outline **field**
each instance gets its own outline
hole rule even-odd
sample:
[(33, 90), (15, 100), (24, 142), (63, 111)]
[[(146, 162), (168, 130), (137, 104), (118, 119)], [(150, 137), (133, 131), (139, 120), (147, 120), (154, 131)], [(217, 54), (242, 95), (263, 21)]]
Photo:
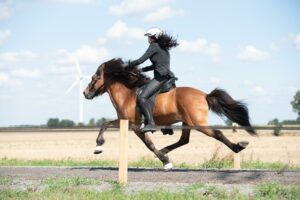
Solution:
[[(106, 142), (104, 146), (104, 152), (99, 155), (94, 155), (95, 140), (98, 133), (94, 131), (70, 132), (63, 131), (59, 132), (2, 132), (0, 134), (0, 199), (177, 199), (181, 200), (186, 199), (300, 199), (299, 186), (300, 174), (298, 170), (300, 165), (300, 135), (296, 132), (286, 133), (279, 137), (272, 136), (270, 132), (266, 131), (260, 132), (261, 137), (252, 137), (240, 130), (238, 134), (239, 140), (246, 140), (250, 142), (249, 146), (240, 154), (243, 168), (250, 168), (255, 170), (233, 171), (229, 170), (199, 169), (197, 168), (232, 168), (232, 152), (226, 147), (215, 140), (195, 131), (192, 132), (189, 144), (168, 154), (176, 168), (195, 168), (193, 169), (176, 169), (167, 173), (161, 170), (162, 165), (144, 145), (133, 132), (129, 132), (129, 165), (135, 167), (129, 169), (129, 182), (125, 187), (116, 182), (118, 176), (117, 165), (119, 150), (119, 136), (117, 131), (109, 131), (105, 133)], [(159, 131), (150, 136), (158, 149), (177, 141), (181, 135), (178, 131), (172, 136), (164, 136)], [(225, 131), (226, 136), (232, 139), (232, 131)], [(262, 168), (271, 170), (257, 170)], [(297, 169), (296, 171), (286, 169)], [(154, 169), (142, 168), (149, 167)]]
[[(95, 140), (97, 136), (97, 132), (92, 131), (90, 132), (0, 132), (0, 158), (13, 158), (29, 160), (39, 160), (46, 159), (57, 160), (68, 159), (81, 161), (94, 160), (106, 160), (117, 161), (119, 152), (118, 145), (119, 145), (118, 132), (114, 131), (109, 131), (105, 133), (106, 142), (104, 145), (104, 152), (99, 155), (94, 155), (93, 152), (95, 145)], [(278, 137), (273, 136), (269, 131), (260, 132), (260, 137), (252, 137), (243, 131), (239, 131), (238, 136), (240, 140), (246, 140), (250, 142), (249, 146), (240, 154), (241, 160), (245, 161), (250, 160), (258, 160), (269, 163), (276, 162), (299, 166), (300, 164), (300, 134), (292, 132)], [(168, 154), (173, 163), (199, 164), (211, 158), (213, 154), (217, 152), (219, 157), (229, 157), (233, 154), (227, 147), (214, 139), (204, 135), (196, 131), (192, 131), (190, 143)], [(154, 159), (154, 155), (145, 146), (133, 132), (129, 132), (129, 163), (144, 158)], [(157, 148), (161, 148), (177, 141), (181, 135), (178, 131), (172, 136), (164, 136), (161, 132), (157, 132), (151, 136)], [(224, 131), (226, 136), (232, 138), (232, 131)]]

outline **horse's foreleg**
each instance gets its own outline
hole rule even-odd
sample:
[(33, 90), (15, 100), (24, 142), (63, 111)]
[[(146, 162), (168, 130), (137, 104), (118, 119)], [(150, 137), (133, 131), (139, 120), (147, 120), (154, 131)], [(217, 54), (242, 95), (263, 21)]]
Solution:
[(165, 155), (157, 149), (156, 148), (154, 144), (151, 139), (147, 133), (140, 133), (139, 131), (135, 131), (136, 135), (140, 138), (150, 151), (152, 151), (160, 160), (164, 165), (164, 169), (166, 170), (170, 170), (173, 166), (172, 163), (170, 163), (168, 156)]
[(119, 122), (118, 118), (117, 120), (110, 121), (106, 122), (103, 124), (102, 125), (96, 140), (96, 146), (94, 152), (94, 154), (99, 154), (103, 152), (103, 146), (102, 146), (105, 142), (103, 135), (104, 135), (104, 131), (110, 126), (117, 126)]
[[(166, 154), (173, 150), (189, 143), (190, 133), (191, 130), (189, 129), (182, 129), (182, 134), (178, 142), (175, 143), (163, 148), (163, 149), (160, 150), (161, 153)], [(184, 123), (183, 125), (185, 125)]]

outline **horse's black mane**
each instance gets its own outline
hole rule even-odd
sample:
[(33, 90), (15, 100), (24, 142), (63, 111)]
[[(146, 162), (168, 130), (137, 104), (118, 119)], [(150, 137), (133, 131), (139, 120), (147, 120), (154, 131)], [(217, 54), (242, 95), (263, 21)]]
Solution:
[(104, 63), (105, 65), (104, 69), (104, 73), (105, 79), (114, 82), (120, 82), (124, 84), (127, 88), (133, 89), (139, 87), (140, 87), (149, 81), (149, 77), (142, 73), (138, 70), (138, 66), (130, 67), (124, 67), (124, 61), (120, 58), (114, 58)]

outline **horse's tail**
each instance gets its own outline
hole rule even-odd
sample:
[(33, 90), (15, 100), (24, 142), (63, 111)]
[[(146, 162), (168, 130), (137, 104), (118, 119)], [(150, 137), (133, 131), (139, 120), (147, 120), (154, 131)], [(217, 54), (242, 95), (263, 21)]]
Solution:
[(252, 135), (257, 135), (257, 134), (251, 125), (249, 121), (249, 117), (248, 110), (245, 104), (239, 101), (234, 100), (226, 91), (219, 89), (214, 89), (211, 93), (206, 96), (206, 100), (207, 100), (209, 107), (212, 111), (221, 116), (225, 115), (227, 118), (233, 122), (235, 122), (240, 125), (246, 127), (246, 131)]

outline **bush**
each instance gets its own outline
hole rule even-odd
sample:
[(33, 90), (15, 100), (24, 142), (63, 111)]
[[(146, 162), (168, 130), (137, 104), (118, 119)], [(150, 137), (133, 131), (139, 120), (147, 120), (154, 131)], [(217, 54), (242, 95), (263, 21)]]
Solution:
[(282, 124), (277, 124), (274, 129), (273, 131), (273, 135), (278, 136), (282, 135), (281, 134)]

